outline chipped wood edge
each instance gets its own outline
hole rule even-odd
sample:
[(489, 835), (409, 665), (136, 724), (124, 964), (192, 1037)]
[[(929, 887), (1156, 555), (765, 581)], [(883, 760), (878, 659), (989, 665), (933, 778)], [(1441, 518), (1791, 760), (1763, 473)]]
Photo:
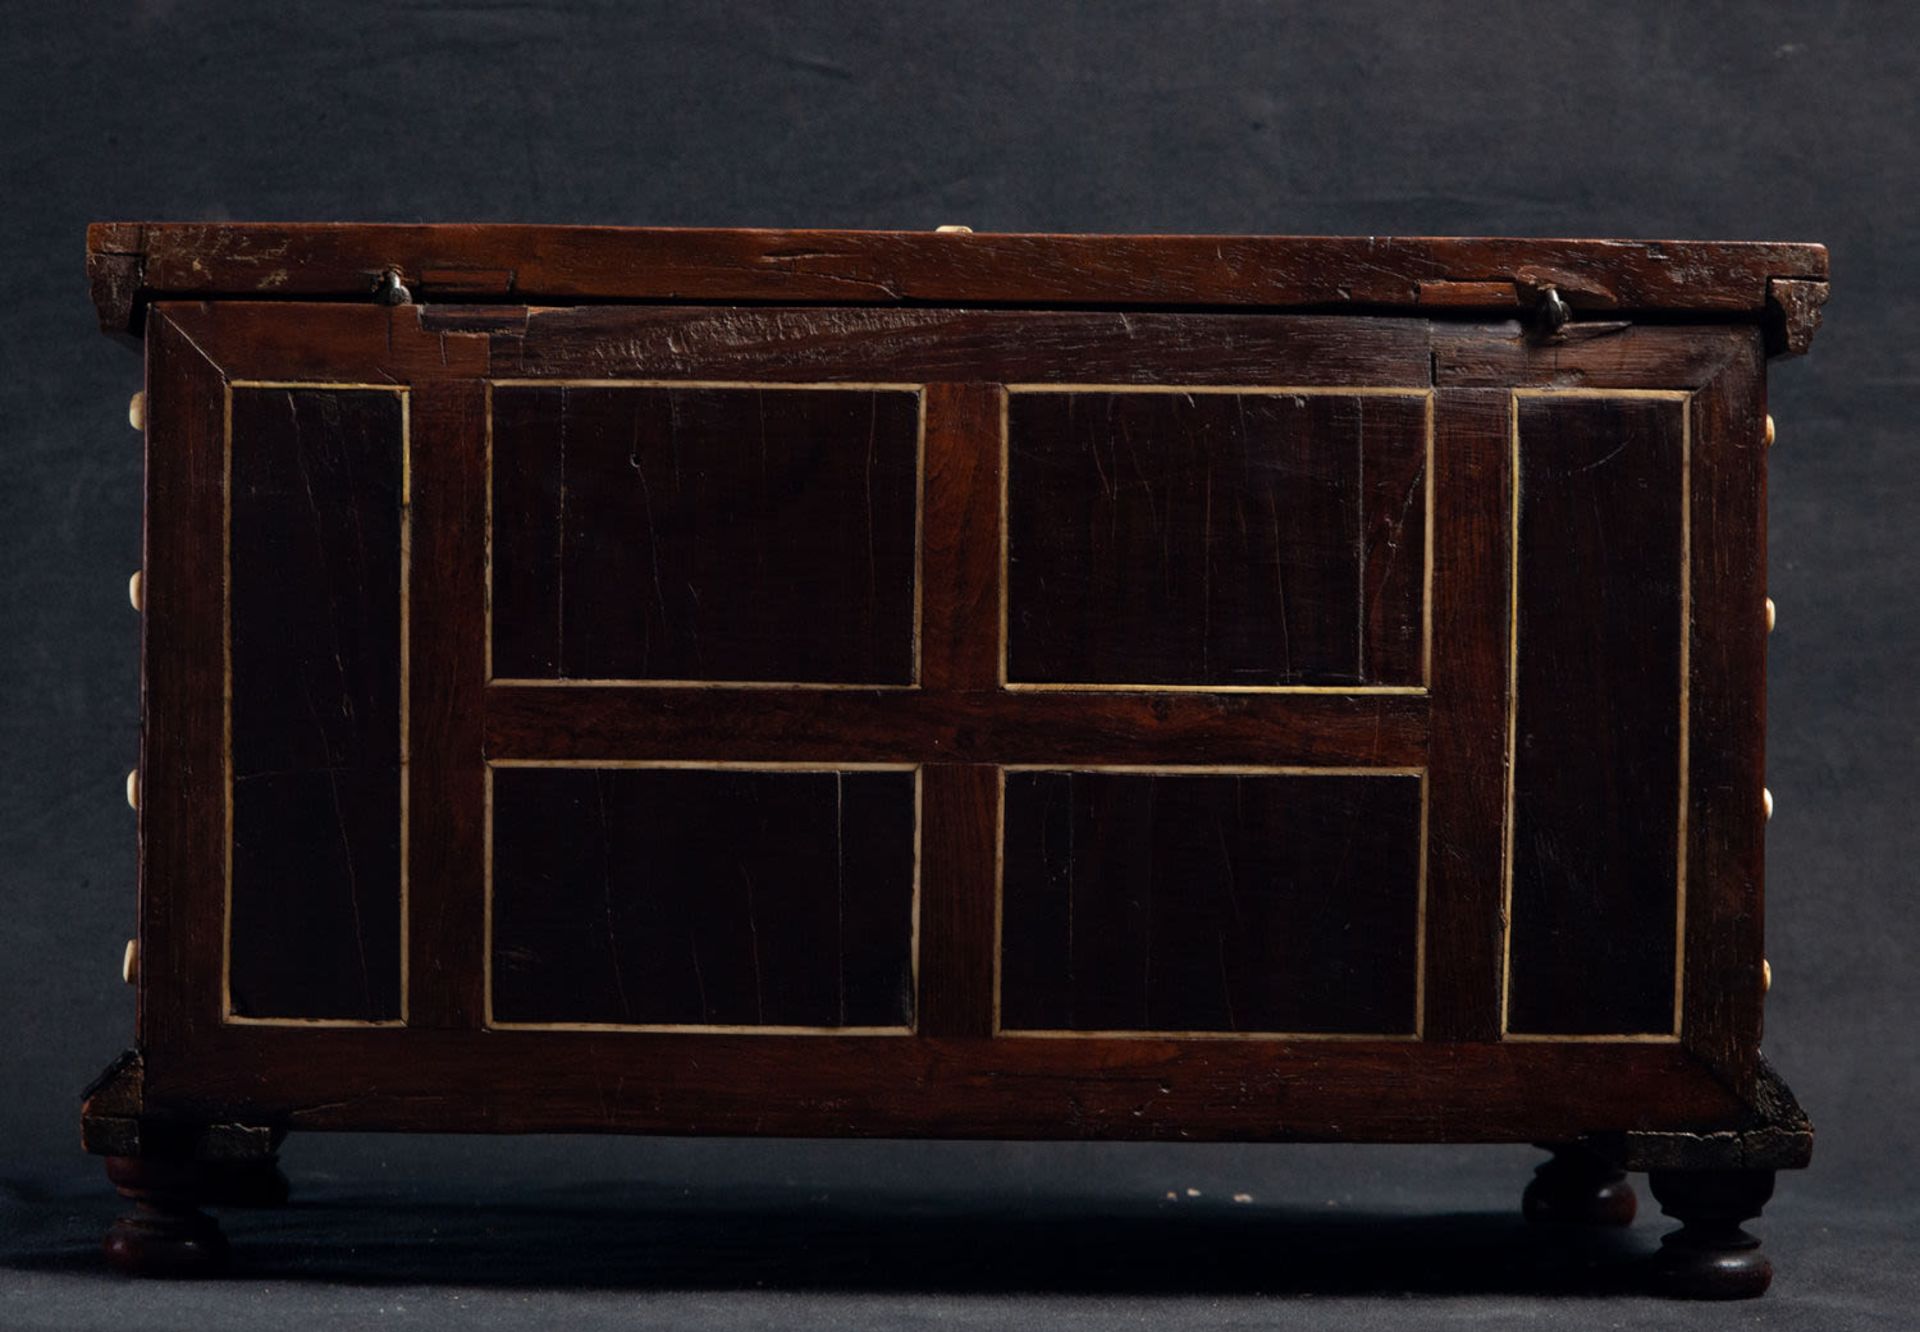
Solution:
[(1743, 1098), (1750, 1108), (1747, 1121), (1733, 1126), (1692, 1130), (1625, 1130), (1590, 1134), (1581, 1143), (1621, 1169), (1634, 1171), (1747, 1169), (1786, 1170), (1806, 1168), (1811, 1162), (1814, 1126), (1786, 1083), (1762, 1057), (1752, 1095)]
[(87, 229), (86, 270), (101, 329), (109, 335), (140, 337), (145, 304), (152, 298), (146, 286), (145, 228), (135, 223), (93, 223)]
[(286, 1135), (283, 1126), (222, 1121), (205, 1123), (150, 1114), (146, 1106), (144, 1057), (140, 1049), (128, 1049), (111, 1062), (83, 1091), (80, 1121), (82, 1150), (92, 1155), (116, 1157), (162, 1157), (220, 1163), (235, 1163), (271, 1159)]
[(1803, 356), (1810, 348), (1813, 337), (1821, 325), (1824, 305), (1831, 289), (1827, 281), (1796, 278), (1770, 278), (1767, 283), (1766, 338), (1768, 356)]

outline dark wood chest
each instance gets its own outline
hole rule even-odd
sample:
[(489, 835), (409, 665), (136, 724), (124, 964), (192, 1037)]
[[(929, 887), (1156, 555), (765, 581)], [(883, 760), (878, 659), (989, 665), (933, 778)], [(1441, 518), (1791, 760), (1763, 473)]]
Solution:
[(1762, 1059), (1767, 356), (1804, 350), (1825, 293), (1825, 251), (1806, 245), (621, 230), (537, 227), (98, 225), (88, 258), (105, 326), (143, 341), (147, 461), (141, 757), (137, 1047), (91, 1093), (85, 1135), (144, 1209), (109, 1248), (146, 1267), (214, 1254), (219, 1237), (194, 1209), (302, 1129), (1546, 1143), (1557, 1150), (1528, 1197), (1542, 1221), (1632, 1215), (1620, 1170), (1644, 1170), (1679, 1219), (1661, 1268), (1675, 1288), (1757, 1294), (1765, 1268), (1737, 1226), (1810, 1151), (1811, 1128)]

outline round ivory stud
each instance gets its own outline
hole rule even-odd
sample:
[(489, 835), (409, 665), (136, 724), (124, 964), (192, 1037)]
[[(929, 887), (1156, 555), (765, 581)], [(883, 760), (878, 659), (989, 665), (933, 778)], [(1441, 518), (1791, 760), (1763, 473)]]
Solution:
[(1765, 443), (1769, 448), (1775, 443), (1776, 431), (1774, 419), (1770, 413), (1765, 417)]
[(143, 580), (141, 571), (137, 570), (130, 577), (128, 583), (128, 595), (131, 606), (136, 612), (141, 612), (143, 608)]
[(936, 234), (973, 234), (970, 226), (955, 224), (946, 224), (935, 227)]
[(1770, 963), (1763, 957), (1762, 968), (1762, 988), (1763, 994), (1770, 991), (1772, 982)]
[(123, 955), (121, 972), (123, 983), (132, 984), (138, 979), (138, 941), (130, 938), (126, 943)]
[(1763, 788), (1763, 805), (1764, 817), (1769, 820), (1773, 815), (1774, 803), (1773, 798), (1769, 789)]
[(129, 772), (126, 782), (126, 796), (129, 807), (137, 811), (139, 807), (140, 790), (139, 771), (136, 769)]
[(146, 426), (146, 392), (142, 390), (133, 394), (129, 401), (128, 410), (129, 423), (136, 431), (144, 431)]
[(1776, 623), (1776, 607), (1774, 601), (1770, 597), (1765, 600), (1765, 621), (1767, 633), (1773, 633)]

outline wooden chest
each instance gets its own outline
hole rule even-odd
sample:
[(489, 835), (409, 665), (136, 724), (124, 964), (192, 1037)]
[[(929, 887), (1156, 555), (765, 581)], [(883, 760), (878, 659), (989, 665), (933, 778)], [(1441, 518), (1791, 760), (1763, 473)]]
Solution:
[(1555, 1149), (1527, 1194), (1542, 1223), (1629, 1220), (1635, 1169), (1679, 1221), (1657, 1270), (1680, 1293), (1758, 1294), (1769, 1269), (1740, 1225), (1811, 1151), (1811, 1127), (1759, 1055), (1763, 993), (1766, 357), (1805, 350), (1827, 291), (1816, 245), (629, 230), (563, 227), (108, 225), (89, 232), (89, 265), (104, 326), (144, 342), (146, 473), (142, 759), (130, 784), (141, 826), (137, 1044), (89, 1092), (83, 1135), (137, 1208), (110, 1233), (109, 1253), (143, 1271), (216, 1261), (223, 1242), (197, 1205), (274, 1194), (273, 1150), (288, 1129), (1539, 1143)]

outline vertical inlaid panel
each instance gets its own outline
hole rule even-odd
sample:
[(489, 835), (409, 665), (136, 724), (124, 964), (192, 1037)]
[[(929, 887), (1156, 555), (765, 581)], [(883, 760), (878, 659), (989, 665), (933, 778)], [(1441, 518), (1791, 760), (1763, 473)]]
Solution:
[(1412, 1035), (1417, 1028), (1423, 810), (1422, 780), (1418, 772), (1212, 773), (1011, 770), (1005, 776), (999, 1025), (1005, 1030)]
[(1515, 396), (1515, 599), (1507, 1030), (1521, 1034), (1673, 1034), (1676, 1025), (1677, 919), (1683, 903), (1684, 688), (1687, 604), (1687, 409), (1682, 394), (1544, 393)]
[(498, 383), (491, 388), (491, 668), (495, 678), (907, 685), (915, 681), (920, 427), (919, 394), (911, 389)]
[(228, 1009), (239, 1018), (391, 1022), (402, 1016), (406, 406), (403, 394), (376, 389), (235, 385), (231, 392), (228, 449), (229, 794)]
[(1206, 687), (1418, 687), (1423, 684), (1429, 408), (1423, 393), (1020, 390), (1008, 399), (1006, 496), (1009, 682), (1040, 685), (1095, 684)]
[(489, 916), (493, 1024), (849, 1030), (904, 1029), (913, 1023), (917, 859), (917, 775), (912, 769), (784, 770), (628, 765), (581, 767), (497, 765), (491, 772), (492, 850)]

